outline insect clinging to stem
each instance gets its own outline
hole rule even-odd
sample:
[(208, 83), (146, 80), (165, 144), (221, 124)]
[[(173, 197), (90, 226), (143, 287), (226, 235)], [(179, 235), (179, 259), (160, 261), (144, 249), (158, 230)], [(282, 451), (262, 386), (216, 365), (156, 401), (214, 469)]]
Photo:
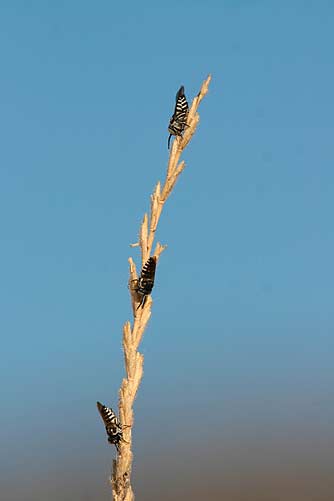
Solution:
[(144, 306), (147, 296), (151, 294), (154, 284), (157, 259), (157, 256), (152, 256), (147, 260), (142, 269), (139, 277), (136, 282), (135, 291), (142, 296), (141, 300), (137, 308), (137, 311), (140, 306)]
[(187, 124), (187, 120), (189, 108), (184, 92), (184, 86), (181, 86), (176, 95), (176, 102), (174, 112), (170, 120), (168, 128), (168, 132), (170, 133), (168, 140), (168, 150), (170, 147), (170, 140), (172, 136), (181, 136), (181, 138)]
[(124, 426), (129, 426), (127, 425), (122, 425), (116, 415), (112, 409), (104, 405), (97, 401), (97, 407), (105, 426), (108, 438), (108, 443), (115, 445), (117, 452), (120, 453), (119, 443), (122, 441), (126, 442), (123, 437), (123, 430)]

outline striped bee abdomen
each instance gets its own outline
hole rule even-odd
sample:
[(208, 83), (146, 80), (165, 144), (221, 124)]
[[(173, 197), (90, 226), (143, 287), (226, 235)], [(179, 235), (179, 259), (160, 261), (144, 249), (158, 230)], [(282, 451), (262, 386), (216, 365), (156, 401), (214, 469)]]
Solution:
[(114, 413), (112, 409), (105, 406), (99, 402), (97, 402), (97, 407), (105, 426), (108, 438), (108, 443), (115, 445), (118, 453), (119, 453), (119, 442), (123, 440), (123, 429), (121, 424), (115, 413)]
[(184, 130), (187, 125), (187, 120), (189, 108), (184, 92), (184, 86), (181, 86), (179, 90), (176, 95), (176, 102), (174, 111), (173, 115), (170, 120), (168, 130), (170, 134), (168, 140), (168, 150), (170, 146), (170, 140), (172, 135), (177, 136), (181, 136)]
[(144, 306), (146, 298), (151, 292), (153, 288), (154, 284), (155, 275), (157, 258), (154, 256), (149, 258), (142, 268), (140, 276), (137, 283), (136, 290), (137, 293), (142, 295), (142, 299), (140, 303), (137, 308), (138, 309), (141, 305)]

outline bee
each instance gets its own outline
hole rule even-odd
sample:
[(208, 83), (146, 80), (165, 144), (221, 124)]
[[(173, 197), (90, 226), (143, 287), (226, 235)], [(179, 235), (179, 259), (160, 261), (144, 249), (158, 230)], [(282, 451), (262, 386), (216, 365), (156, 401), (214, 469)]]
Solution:
[(142, 296), (141, 302), (138, 304), (137, 310), (141, 306), (143, 307), (145, 303), (147, 296), (150, 295), (154, 285), (157, 258), (154, 256), (148, 259), (142, 268), (140, 276), (136, 282), (135, 291)]
[(120, 453), (119, 444), (123, 439), (124, 442), (123, 433), (123, 427), (113, 410), (111, 408), (107, 407), (99, 402), (97, 402), (97, 407), (105, 426), (108, 438), (108, 442), (115, 445), (118, 453)]
[(170, 120), (168, 128), (168, 132), (170, 133), (168, 140), (168, 150), (170, 146), (170, 140), (172, 136), (182, 136), (183, 131), (187, 125), (187, 120), (189, 108), (184, 92), (184, 86), (181, 86), (176, 95), (176, 102), (174, 112)]

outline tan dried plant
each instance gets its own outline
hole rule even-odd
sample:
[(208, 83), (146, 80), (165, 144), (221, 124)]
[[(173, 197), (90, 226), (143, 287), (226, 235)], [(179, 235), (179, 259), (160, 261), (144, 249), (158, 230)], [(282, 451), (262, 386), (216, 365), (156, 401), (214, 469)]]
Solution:
[[(133, 322), (127, 321), (123, 328), (123, 345), (126, 375), (123, 379), (119, 393), (119, 414), (120, 420), (123, 425), (123, 440), (119, 443), (120, 451), (113, 463), (111, 482), (113, 497), (114, 501), (134, 501), (134, 494), (131, 484), (131, 474), (133, 458), (132, 447), (132, 428), (134, 421), (133, 407), (136, 394), (142, 378), (144, 357), (138, 350), (143, 335), (151, 315), (152, 297), (148, 296), (143, 306), (138, 308), (141, 299), (132, 285), (138, 278), (136, 267), (130, 256), (129, 261), (130, 268), (129, 287), (131, 297), (133, 316)], [(168, 162), (166, 178), (162, 188), (159, 181), (151, 197), (150, 215), (145, 214), (139, 232), (139, 241), (131, 247), (139, 246), (141, 251), (141, 262), (143, 266), (151, 255), (156, 231), (163, 208), (176, 183), (179, 176), (185, 167), (185, 161), (179, 162), (180, 157), (196, 130), (199, 120), (198, 108), (201, 101), (207, 93), (211, 79), (211, 74), (202, 84), (199, 94), (194, 98), (189, 110), (187, 121), (187, 126), (182, 137), (177, 136), (173, 142)], [(155, 247), (154, 255), (158, 261), (161, 254), (166, 247), (158, 242)]]

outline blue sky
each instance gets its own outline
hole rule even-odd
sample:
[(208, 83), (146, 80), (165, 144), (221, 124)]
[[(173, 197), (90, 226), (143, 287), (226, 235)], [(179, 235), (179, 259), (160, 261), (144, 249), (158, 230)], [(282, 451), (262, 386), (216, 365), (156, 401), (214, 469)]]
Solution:
[[(184, 444), (192, 450), (231, 450), (224, 458), (224, 470), (234, 467), (233, 454), (256, 437), (255, 462), (262, 464), (265, 429), (274, 442), (293, 435), (299, 445), (283, 447), (283, 456), (318, 450), (317, 461), (328, 466), (330, 426), (334, 413), (331, 396), (333, 385), (334, 180), (333, 127), (333, 7), (331, 2), (213, 1), (128, 2), (34, 1), (0, 2), (1, 103), (0, 204), (0, 291), (2, 343), (0, 371), (3, 397), (1, 440), (5, 445), (0, 456), (5, 479), (3, 494), (13, 501), (23, 498), (15, 479), (19, 474), (25, 482), (24, 499), (37, 501), (45, 496), (40, 480), (43, 476), (50, 501), (55, 499), (46, 480), (52, 471), (63, 488), (62, 499), (109, 499), (106, 480), (113, 451), (107, 446), (94, 404), (97, 399), (115, 406), (123, 371), (121, 328), (131, 314), (127, 288), (127, 259), (130, 254), (139, 262), (138, 250), (130, 248), (156, 181), (164, 178), (167, 159), (167, 128), (177, 90), (182, 83), (190, 102), (209, 72), (213, 77), (209, 93), (200, 107), (201, 123), (184, 156), (187, 166), (164, 210), (157, 238), (168, 246), (159, 263), (153, 298), (153, 314), (141, 349), (145, 356), (144, 379), (136, 403), (137, 482), (148, 501), (156, 498), (145, 475), (160, 457), (160, 471), (177, 472), (171, 452), (186, 463)], [(268, 448), (267, 456), (275, 456), (275, 447)], [(182, 436), (174, 436), (182, 422)], [(207, 425), (197, 432), (202, 418)], [(217, 489), (225, 493), (223, 479)], [(204, 466), (212, 471), (209, 458)]]

